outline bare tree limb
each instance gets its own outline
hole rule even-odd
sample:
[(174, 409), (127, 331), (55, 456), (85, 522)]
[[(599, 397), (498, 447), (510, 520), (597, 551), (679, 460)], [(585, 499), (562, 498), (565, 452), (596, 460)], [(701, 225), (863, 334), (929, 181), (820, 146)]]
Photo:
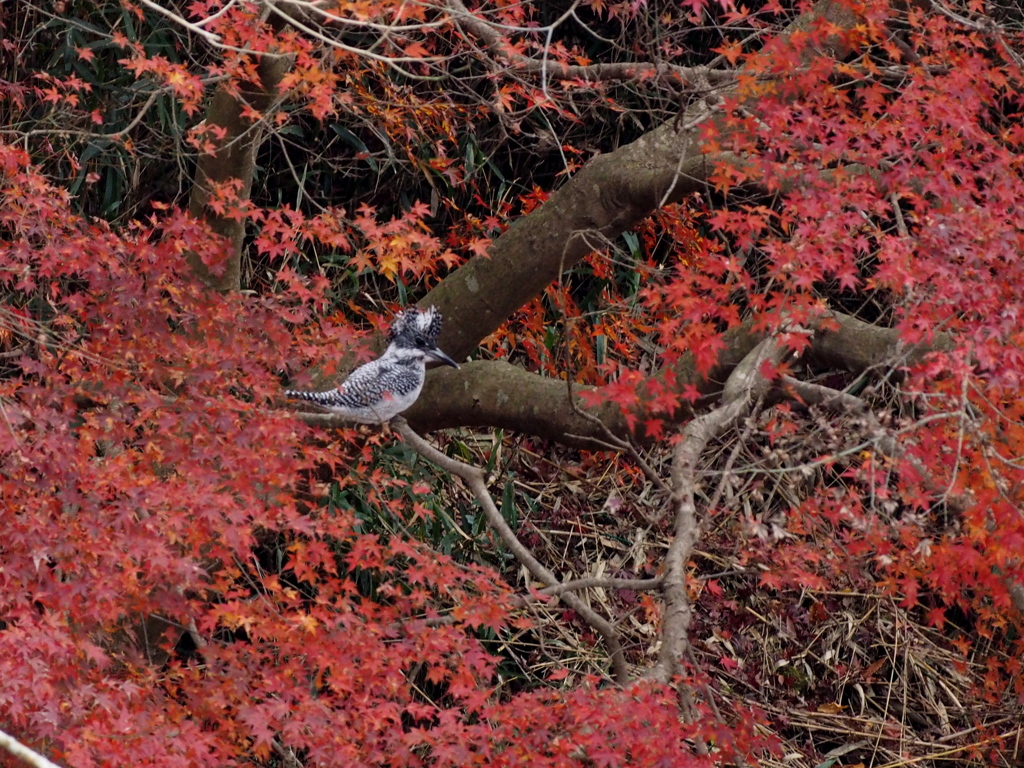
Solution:
[(47, 758), (26, 746), (0, 729), (0, 747), (15, 757), (37, 768), (63, 768)]
[(768, 393), (771, 383), (762, 373), (762, 365), (768, 362), (777, 365), (785, 356), (785, 348), (768, 338), (756, 346), (733, 371), (725, 385), (721, 405), (713, 411), (695, 418), (686, 425), (674, 450), (671, 479), (675, 517), (674, 536), (664, 560), (663, 591), (665, 605), (662, 623), (662, 641), (659, 661), (646, 676), (665, 683), (681, 671), (683, 659), (689, 646), (688, 634), (692, 616), (692, 609), (687, 592), (686, 567), (700, 534), (700, 526), (696, 505), (697, 466), (701, 455), (710, 441), (735, 425), (749, 410), (753, 403)]
[[(466, 426), (504, 428), (594, 450), (621, 450), (632, 438), (643, 444), (646, 436), (631, 433), (623, 411), (611, 401), (595, 407), (585, 407), (578, 398), (595, 388), (573, 384), (574, 402), (570, 400), (566, 382), (531, 373), (504, 361), (475, 361), (463, 364), (459, 371), (446, 367), (429, 371), (422, 395), (405, 415), (416, 430), (425, 431)], [(888, 368), (914, 364), (930, 351), (952, 348), (953, 340), (946, 336), (936, 336), (930, 345), (907, 346), (900, 341), (899, 330), (879, 327), (840, 313), (830, 313), (815, 332), (803, 359), (814, 364), (861, 373), (873, 367)], [(699, 375), (693, 355), (684, 355), (672, 371), (678, 390), (692, 386), (704, 395), (713, 396), (741, 362), (763, 338), (751, 332), (749, 323), (727, 333), (716, 366), (706, 375)], [(308, 424), (329, 427), (350, 426), (343, 418), (330, 414), (302, 412), (299, 417)], [(678, 424), (694, 415), (691, 409), (681, 409), (668, 420)], [(638, 409), (634, 414), (640, 422), (647, 417)]]
[(208, 205), (216, 185), (238, 182), (237, 196), (240, 201), (247, 201), (251, 192), (257, 152), (264, 135), (263, 122), (249, 120), (244, 114), (247, 106), (261, 113), (268, 111), (279, 97), (279, 84), (293, 65), (290, 56), (259, 56), (256, 68), (260, 81), (257, 86), (246, 86), (235, 92), (225, 84), (219, 85), (205, 114), (208, 125), (223, 129), (224, 133), (215, 152), (199, 156), (188, 208), (192, 215), (208, 223), (214, 232), (224, 237), (227, 243), (227, 252), (222, 271), (216, 274), (194, 253), (186, 253), (189, 265), (200, 279), (215, 290), (236, 291), (241, 288), (242, 247), (245, 235), (245, 218), (217, 214)]
[[(685, 67), (664, 63), (649, 63), (619, 62), (610, 64), (566, 65), (560, 62), (540, 60), (518, 53), (505, 43), (502, 31), (470, 12), (460, 0), (447, 0), (446, 5), (456, 23), (483, 43), (491, 53), (507, 62), (521, 72), (535, 74), (546, 74), (558, 79), (596, 81), (634, 78), (646, 73), (652, 73), (656, 79), (672, 79), (683, 85), (708, 83), (734, 79), (736, 73), (726, 70), (714, 70), (704, 67)], [(542, 27), (530, 31), (536, 33), (545, 31)]]
[[(585, 407), (578, 398), (593, 387), (573, 385), (574, 401), (570, 401), (565, 382), (533, 374), (502, 361), (478, 361), (465, 364), (459, 372), (449, 368), (431, 370), (418, 402), (405, 414), (416, 429), (429, 430), (462, 426), (485, 426), (507, 428), (582, 447), (605, 450), (623, 447), (609, 437), (609, 433), (625, 443), (634, 438), (643, 444), (648, 438), (630, 431), (624, 414), (616, 404), (607, 402), (595, 407)], [(899, 329), (878, 327), (841, 313), (829, 313), (816, 330), (803, 359), (813, 364), (860, 373), (877, 366), (887, 368), (916, 364), (930, 351), (952, 349), (953, 341), (949, 336), (936, 336), (929, 345), (910, 346), (901, 342)], [(739, 363), (762, 340), (749, 323), (727, 332), (716, 366), (705, 375), (700, 375), (693, 355), (682, 355), (671, 374), (679, 392), (691, 386), (703, 395), (714, 396)], [(680, 408), (668, 421), (678, 423), (693, 415), (689, 408)], [(647, 418), (639, 405), (634, 414), (639, 423)]]
[[(429, 443), (414, 431), (403, 418), (397, 417), (393, 422), (394, 427), (408, 444), (422, 456), (439, 467), (459, 477), (465, 482), (480, 504), (489, 523), (501, 540), (534, 577), (550, 588), (560, 589), (565, 587), (554, 574), (544, 566), (526, 546), (521, 543), (496, 506), (487, 488), (484, 472), (478, 468), (447, 456)], [(601, 616), (577, 596), (567, 591), (558, 597), (603, 637), (611, 656), (615, 681), (622, 686), (629, 681), (629, 668), (616, 630), (608, 620)]]
[(649, 579), (632, 579), (597, 577), (589, 577), (561, 583), (555, 586), (546, 587), (538, 591), (538, 594), (552, 596), (562, 594), (569, 591), (598, 588), (615, 589), (627, 589), (637, 591), (647, 591), (660, 588), (662, 581), (661, 576)]

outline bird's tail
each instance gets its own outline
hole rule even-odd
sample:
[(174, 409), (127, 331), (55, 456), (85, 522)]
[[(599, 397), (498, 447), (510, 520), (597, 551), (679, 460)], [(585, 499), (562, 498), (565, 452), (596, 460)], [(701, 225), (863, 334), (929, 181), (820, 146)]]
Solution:
[(284, 395), (288, 398), (308, 401), (322, 405), (328, 405), (334, 400), (337, 394), (337, 390), (331, 390), (323, 392), (304, 391), (294, 390), (285, 390)]

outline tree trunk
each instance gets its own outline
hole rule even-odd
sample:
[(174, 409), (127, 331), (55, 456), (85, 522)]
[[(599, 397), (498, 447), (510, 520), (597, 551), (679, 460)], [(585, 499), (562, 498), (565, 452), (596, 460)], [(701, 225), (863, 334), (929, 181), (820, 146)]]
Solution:
[(187, 253), (188, 263), (198, 277), (211, 288), (221, 291), (238, 291), (241, 287), (241, 268), (246, 220), (219, 215), (207, 206), (213, 186), (237, 180), (240, 184), (237, 195), (240, 201), (248, 200), (251, 192), (257, 152), (264, 136), (264, 124), (242, 116), (246, 106), (264, 115), (278, 101), (280, 82), (292, 65), (289, 57), (263, 55), (257, 66), (261, 86), (246, 88), (236, 95), (224, 86), (218, 87), (208, 108), (206, 123), (224, 129), (225, 134), (216, 151), (199, 157), (189, 204), (190, 213), (197, 218), (206, 221), (216, 233), (224, 237), (226, 252), (223, 262), (214, 269), (209, 268), (195, 253)]

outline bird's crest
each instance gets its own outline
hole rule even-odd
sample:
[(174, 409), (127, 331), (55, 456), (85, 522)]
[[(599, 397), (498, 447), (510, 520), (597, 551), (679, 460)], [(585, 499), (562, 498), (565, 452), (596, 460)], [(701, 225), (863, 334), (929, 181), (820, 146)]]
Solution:
[(440, 312), (432, 306), (422, 311), (414, 307), (408, 308), (397, 314), (390, 327), (388, 334), (388, 343), (392, 342), (401, 335), (419, 333), (436, 344), (441, 331), (442, 323), (442, 317)]

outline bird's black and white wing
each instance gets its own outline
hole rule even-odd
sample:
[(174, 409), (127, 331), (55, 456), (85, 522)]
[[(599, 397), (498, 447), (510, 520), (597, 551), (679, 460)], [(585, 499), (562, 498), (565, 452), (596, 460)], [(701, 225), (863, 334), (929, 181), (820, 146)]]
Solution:
[(347, 405), (354, 408), (375, 406), (388, 398), (400, 397), (409, 393), (421, 382), (415, 368), (388, 358), (381, 358), (358, 368), (338, 387), (339, 396), (344, 399)]
[(311, 402), (356, 421), (367, 423), (379, 423), (387, 421), (406, 409), (414, 402), (422, 387), (422, 375), (417, 368), (392, 359), (380, 358), (356, 369), (338, 388), (322, 392), (311, 392), (291, 390), (286, 391), (286, 396)]

